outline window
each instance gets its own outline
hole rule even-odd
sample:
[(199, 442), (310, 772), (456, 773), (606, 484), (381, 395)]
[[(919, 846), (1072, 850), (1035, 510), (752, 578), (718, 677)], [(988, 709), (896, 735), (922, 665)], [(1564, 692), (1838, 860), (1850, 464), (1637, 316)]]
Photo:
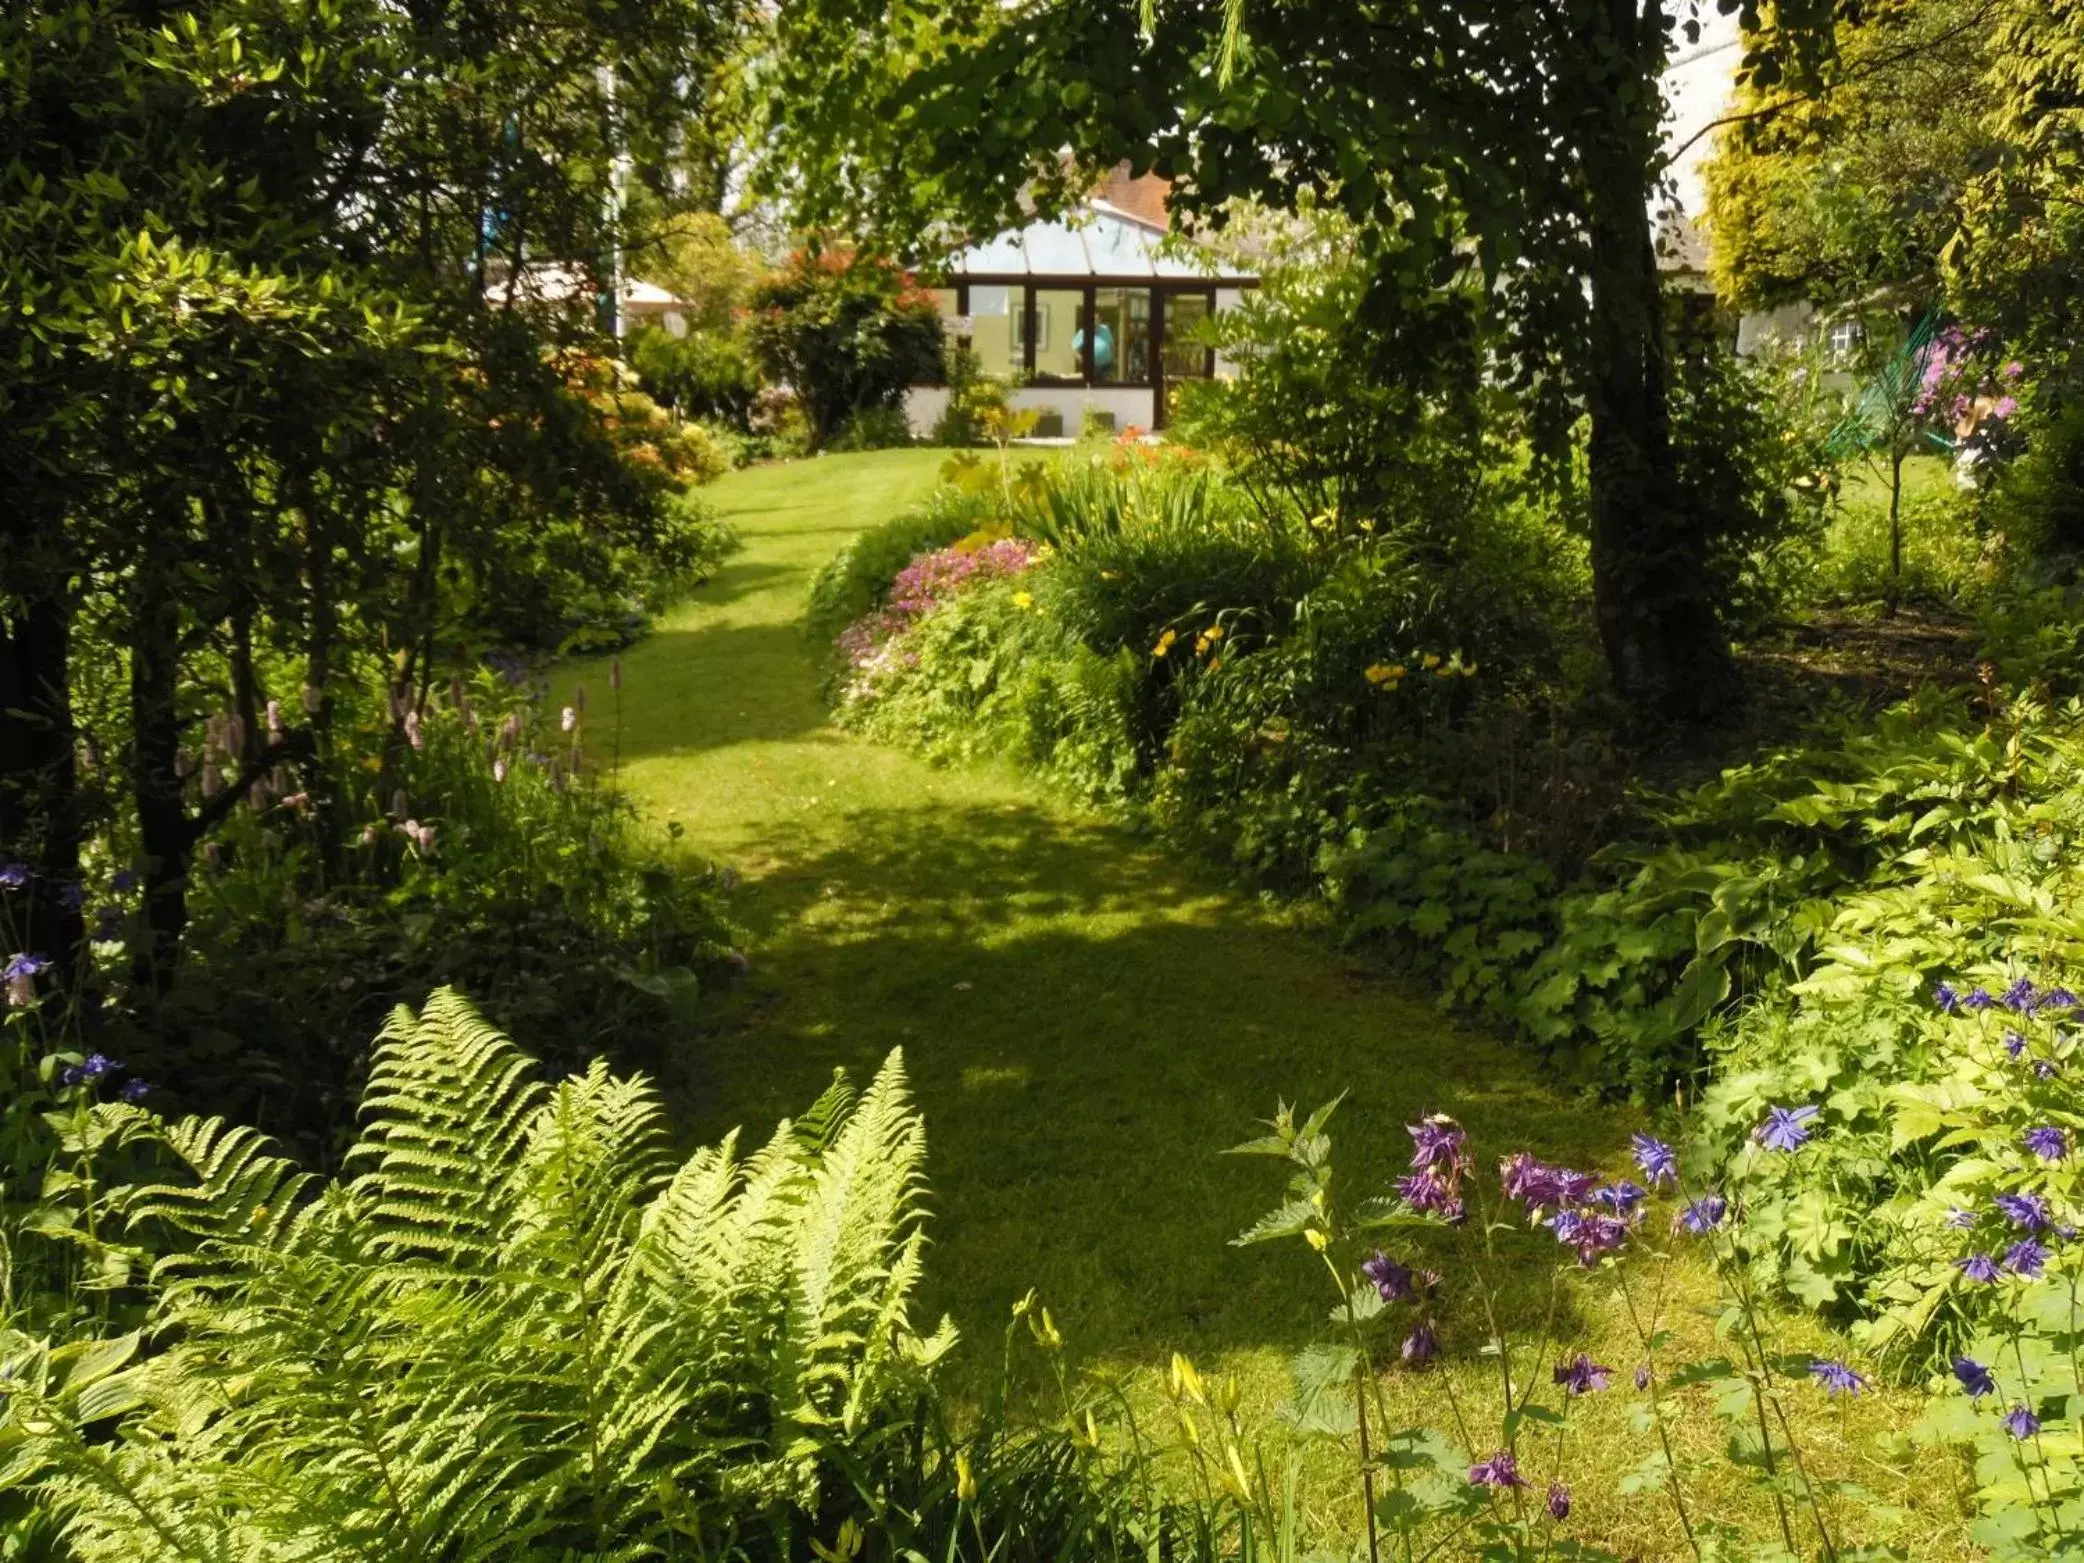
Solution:
[(1033, 292), (1033, 372), (1040, 379), (1080, 380), (1084, 378), (1083, 347), (1083, 290), (1037, 288)]
[(1093, 358), (1094, 379), (1097, 383), (1145, 385), (1151, 381), (1151, 295), (1148, 289), (1103, 287), (1096, 289)]
[(1020, 371), (1024, 367), (1021, 316), (1024, 290), (1016, 287), (971, 285), (969, 289), (972, 346), (987, 372), (1001, 374)]
[(1864, 331), (1858, 320), (1840, 320), (1829, 325), (1828, 346), (1830, 357), (1836, 362), (1845, 363), (1855, 357), (1864, 341)]
[(1168, 292), (1166, 296), (1162, 354), (1164, 375), (1169, 379), (1204, 378), (1210, 374), (1209, 350), (1201, 339), (1201, 329), (1214, 312), (1212, 294), (1202, 293)]

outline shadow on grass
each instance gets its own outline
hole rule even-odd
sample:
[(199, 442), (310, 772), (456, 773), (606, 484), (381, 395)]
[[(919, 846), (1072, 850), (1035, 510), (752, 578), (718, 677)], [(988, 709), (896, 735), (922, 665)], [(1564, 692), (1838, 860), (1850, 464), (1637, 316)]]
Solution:
[[(783, 866), (749, 887), (739, 911), (756, 930), (753, 978), (684, 1053), (689, 1067), (674, 1089), (706, 1138), (738, 1121), (762, 1127), (809, 1102), (837, 1064), (864, 1078), (893, 1047), (903, 1047), (928, 1124), (935, 1217), (926, 1306), (951, 1312), (973, 1341), (994, 1339), (1012, 1302), (1034, 1285), (1084, 1349), (1131, 1355), (1297, 1344), (1320, 1334), (1329, 1300), (1321, 1268), (1298, 1243), (1241, 1251), (1227, 1241), (1284, 1195), (1281, 1163), (1224, 1156), (1285, 1098), (1306, 1107), (1348, 1091), (1333, 1126), (1345, 1198), (1386, 1190), (1409, 1156), (1406, 1125), (1427, 1111), (1451, 1112), (1470, 1128), (1485, 1181), (1504, 1152), (1523, 1147), (1580, 1165), (1616, 1167), (1627, 1123), (1558, 1096), (1525, 1055), (1453, 1026), (1426, 1003), (1118, 828), (1025, 806), (953, 807), (849, 814), (838, 847), (780, 833), (762, 845)], [(1547, 1239), (1510, 1238), (1507, 1310), (1520, 1328), (1538, 1327), (1557, 1247)], [(1461, 1238), (1430, 1233), (1419, 1247), (1456, 1292)], [(1477, 1331), (1449, 1330), (1450, 1350), (1474, 1352)]]
[(727, 560), (710, 578), (691, 590), (687, 599), (711, 607), (724, 606), (768, 589), (789, 578), (801, 577), (804, 572), (795, 566), (751, 560), (741, 553)]
[(814, 687), (815, 656), (798, 625), (704, 622), (692, 628), (659, 630), (627, 658), (620, 757), (625, 761), (660, 755), (687, 754), (739, 744), (795, 740), (829, 726), (828, 714)]

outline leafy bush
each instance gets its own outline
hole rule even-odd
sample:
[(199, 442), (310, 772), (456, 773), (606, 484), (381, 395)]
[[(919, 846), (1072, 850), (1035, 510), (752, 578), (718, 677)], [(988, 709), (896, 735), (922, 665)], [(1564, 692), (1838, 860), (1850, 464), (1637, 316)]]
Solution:
[(754, 291), (747, 328), (748, 340), (768, 376), (793, 388), (806, 415), (813, 445), (831, 442), (853, 415), (898, 407), (907, 386), (932, 382), (941, 372), (944, 336), (937, 308), (906, 272), (869, 255), (827, 249), (814, 255), (804, 250)]
[[(644, 842), (606, 764), (614, 741), (576, 689), (568, 712), (546, 703), (544, 688), (489, 674), (431, 697), (393, 740), (387, 711), (365, 707), (340, 724), (341, 751), (319, 775), (269, 777), (233, 813), (192, 874), (190, 950), (171, 991), (158, 997), (138, 986), (131, 967), (143, 939), (135, 892), (94, 896), (102, 923), (94, 1046), (134, 1063), (174, 1101), (259, 1120), (321, 1160), (338, 1151), (366, 1063), (361, 1042), (389, 1009), (449, 982), (470, 981), (497, 1022), (534, 1036), (559, 1068), (576, 1068), (603, 1051), (641, 1059), (672, 1022), (685, 1019), (704, 986), (731, 975), (730, 933), (711, 877)], [(202, 761), (212, 772), (229, 760), (215, 748)]]
[(835, 451), (859, 451), (901, 448), (914, 443), (906, 411), (901, 406), (880, 406), (858, 410), (848, 416), (825, 448)]
[(854, 534), (813, 580), (806, 617), (806, 632), (818, 643), (830, 645), (847, 625), (874, 611), (885, 600), (891, 584), (917, 554), (948, 546), (992, 522), (996, 507), (989, 497), (945, 487), (898, 516)]
[(932, 431), (930, 443), (938, 446), (969, 447), (986, 443), (1009, 415), (1010, 381), (984, 372), (980, 357), (965, 339), (950, 337), (946, 342), (943, 378), (949, 398)]
[(647, 327), (633, 331), (625, 343), (629, 361), (645, 391), (686, 420), (712, 419), (743, 432), (748, 431), (753, 402), (762, 385), (750, 347), (733, 335), (712, 331), (691, 331), (678, 339), (661, 329)]

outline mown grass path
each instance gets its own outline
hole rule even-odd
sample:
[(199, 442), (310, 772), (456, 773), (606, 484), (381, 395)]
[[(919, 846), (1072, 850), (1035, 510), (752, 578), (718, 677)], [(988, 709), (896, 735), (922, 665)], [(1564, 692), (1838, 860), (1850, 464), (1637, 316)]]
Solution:
[[(924, 1309), (953, 1314), (968, 1341), (957, 1372), (979, 1388), (994, 1375), (1009, 1304), (1037, 1287), (1081, 1361), (1152, 1365), (1173, 1349), (1243, 1380), (1249, 1415), (1262, 1416), (1284, 1392), (1286, 1353), (1321, 1333), (1328, 1299), (1321, 1269), (1295, 1244), (1240, 1250), (1227, 1241), (1279, 1197), (1278, 1164), (1223, 1156), (1284, 1098), (1306, 1106), (1349, 1092), (1333, 1124), (1348, 1198), (1384, 1190), (1410, 1153), (1403, 1125), (1432, 1110), (1462, 1118), (1485, 1159), (1520, 1146), (1576, 1165), (1622, 1171), (1630, 1115), (1558, 1093), (1521, 1053), (1453, 1026), (1418, 992), (1121, 826), (1056, 801), (1008, 768), (946, 769), (847, 737), (827, 721), (821, 656), (799, 625), (810, 578), (847, 537), (929, 491), (940, 455), (907, 451), (833, 457), (733, 474), (711, 492), (747, 545), (721, 573), (624, 658), (619, 762), (646, 815), (740, 876), (732, 911), (749, 932), (750, 975), (735, 992), (706, 1000), (696, 1032), (673, 1040), (665, 1080), (695, 1139), (742, 1124), (756, 1137), (812, 1100), (837, 1064), (864, 1079), (892, 1047), (903, 1046), (928, 1123), (933, 1220)], [(1594, 1458), (1574, 1524), (1627, 1555), (1664, 1559), (1684, 1552), (1666, 1504), (1618, 1494), (1619, 1478), (1651, 1448), (1616, 1394), (1593, 1397), (1573, 1419)], [(1693, 1497), (1761, 1540), (1773, 1533), (1769, 1508), (1719, 1452), (1724, 1431), (1698, 1389), (1679, 1439)], [(1444, 1363), (1462, 1405), (1480, 1411), (1498, 1387), (1456, 1247), (1438, 1241), (1413, 1253), (1447, 1272)], [(1858, 1405), (1796, 1405), (1822, 1467), (1895, 1487), (1863, 1454), (1877, 1430), (1913, 1415), (1906, 1402), (1874, 1394)], [(1609, 1284), (1561, 1291), (1555, 1336), (1624, 1366), (1640, 1352)], [(1920, 1558), (1960, 1557), (1961, 1521), (1941, 1484), (1922, 1472), (1890, 1494), (1915, 1512), (1888, 1526)], [(1538, 1335), (1558, 1255), (1544, 1238), (1511, 1239), (1506, 1307), (1517, 1337)], [(1669, 1293), (1680, 1358), (1712, 1353), (1713, 1287), (1690, 1260)], [(1312, 1461), (1309, 1507), (1337, 1531), (1355, 1523), (1350, 1468)], [(1438, 1373), (1389, 1379), (1393, 1416), (1444, 1424)], [(1874, 1523), (1849, 1501), (1839, 1519), (1870, 1535)], [(1784, 1342), (1828, 1344), (1812, 1321)], [(607, 701), (593, 669), (595, 743)]]
[(953, 1312), (971, 1337), (995, 1334), (1007, 1303), (1035, 1284), (1074, 1338), (1095, 1351), (1278, 1345), (1312, 1329), (1322, 1310), (1301, 1255), (1225, 1246), (1278, 1192), (1277, 1167), (1221, 1157), (1284, 1097), (1307, 1105), (1350, 1089), (1336, 1124), (1351, 1173), (1387, 1176), (1409, 1151), (1402, 1124), (1431, 1109), (1460, 1115), (1485, 1146), (1512, 1142), (1583, 1162), (1610, 1161), (1623, 1132), (1618, 1117), (1560, 1100), (1513, 1051), (1454, 1029), (1435, 1010), (1249, 899), (1115, 825), (1054, 801), (1007, 769), (947, 769), (848, 737), (827, 722), (819, 656), (798, 623), (811, 576), (848, 536), (928, 491), (940, 456), (907, 451), (832, 457), (734, 474), (711, 492), (744, 535), (745, 550), (626, 659), (621, 754), (630, 788), (651, 816), (682, 825), (691, 848), (735, 867), (743, 882), (734, 910), (750, 931), (751, 979), (682, 1051), (675, 1087), (702, 1133), (771, 1121), (808, 1103), (836, 1064), (864, 1076), (891, 1047), (903, 1046), (928, 1118), (936, 1215), (929, 1301)]

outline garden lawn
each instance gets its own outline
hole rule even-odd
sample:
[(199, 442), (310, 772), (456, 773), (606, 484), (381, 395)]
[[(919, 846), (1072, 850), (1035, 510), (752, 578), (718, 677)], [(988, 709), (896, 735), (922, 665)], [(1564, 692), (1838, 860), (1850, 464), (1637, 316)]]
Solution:
[[(1403, 1125), (1432, 1110), (1461, 1118), (1486, 1161), (1520, 1147), (1577, 1165), (1620, 1169), (1632, 1119), (1547, 1086), (1525, 1055), (1448, 1023), (1424, 995), (1337, 951), (1318, 933), (1113, 823), (1052, 800), (1010, 769), (946, 769), (845, 736), (826, 721), (822, 658), (798, 625), (811, 576), (850, 534), (929, 492), (942, 454), (911, 450), (830, 457), (733, 473), (711, 491), (747, 545), (714, 580), (623, 658), (619, 752), (627, 784), (645, 812), (739, 876), (732, 910), (748, 932), (749, 976), (735, 993), (706, 1000), (697, 1032), (676, 1041), (664, 1082), (700, 1139), (742, 1124), (756, 1135), (813, 1099), (836, 1065), (864, 1080), (890, 1049), (902, 1046), (928, 1122), (933, 1215), (925, 1307), (953, 1314), (967, 1340), (961, 1371), (980, 1384), (994, 1372), (1010, 1305), (1036, 1287), (1080, 1361), (1133, 1369), (1183, 1350), (1207, 1371), (1236, 1373), (1259, 1408), (1279, 1399), (1287, 1351), (1316, 1335), (1328, 1304), (1321, 1271), (1300, 1247), (1234, 1248), (1227, 1241), (1281, 1196), (1279, 1164), (1223, 1156), (1284, 1098), (1307, 1106), (1349, 1092), (1333, 1124), (1345, 1185), (1354, 1197), (1383, 1188), (1410, 1152)], [(1649, 1448), (1616, 1394), (1590, 1401), (1575, 1422), (1627, 1452), (1580, 1500), (1589, 1533), (1661, 1557), (1678, 1544), (1667, 1505), (1611, 1492)], [(1610, 1364), (1636, 1360), (1608, 1286), (1567, 1290), (1562, 1339), (1581, 1332)], [(1892, 1411), (1873, 1399), (1816, 1421), (1828, 1463), (1848, 1467)], [(1442, 1332), (1468, 1407), (1496, 1389), (1467, 1310)], [(1511, 1310), (1531, 1326), (1546, 1306), (1554, 1244), (1528, 1248)], [(1918, 1556), (1952, 1556), (1960, 1524), (1946, 1508), (1899, 1527)], [(1714, 1485), (1732, 1480), (1713, 1453), (1722, 1434), (1703, 1407), (1687, 1444)], [(1435, 1377), (1399, 1377), (1397, 1395), (1445, 1422)], [(1757, 1536), (1771, 1525), (1761, 1500), (1729, 1492)], [(1686, 1309), (1708, 1301), (1697, 1273), (1679, 1277)], [(1705, 1355), (1708, 1327), (1698, 1310), (1678, 1321)], [(1320, 1504), (1336, 1500), (1340, 1479), (1322, 1471), (1310, 1485)], [(1432, 1256), (1455, 1294), (1458, 1261), (1443, 1247)], [(1861, 1479), (1901, 1490), (1890, 1471), (1867, 1465)]]

